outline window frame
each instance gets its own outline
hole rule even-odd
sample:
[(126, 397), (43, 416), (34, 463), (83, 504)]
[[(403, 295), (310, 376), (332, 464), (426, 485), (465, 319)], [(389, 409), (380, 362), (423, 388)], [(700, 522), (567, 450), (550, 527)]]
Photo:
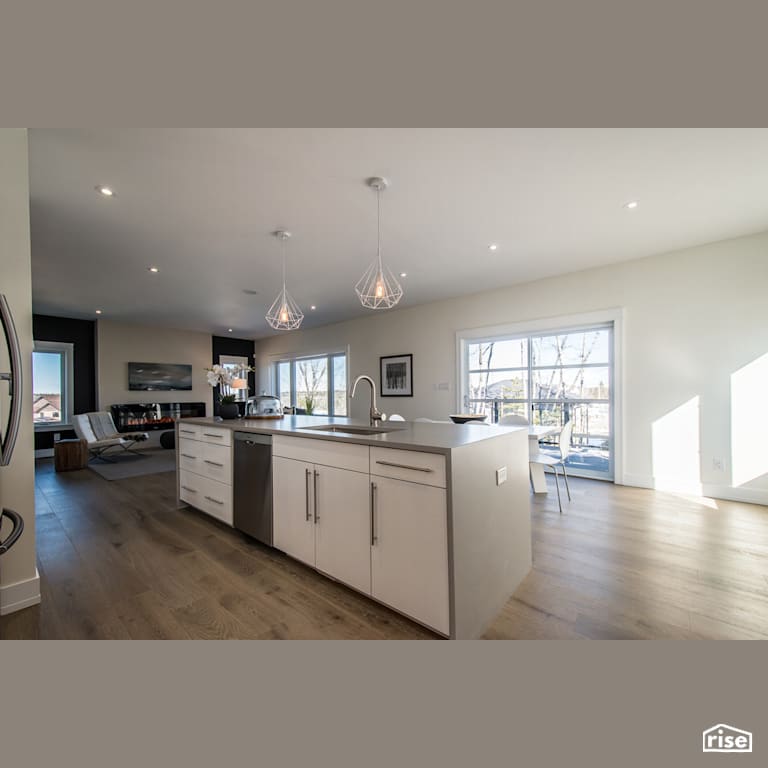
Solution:
[[(74, 344), (67, 342), (40, 341), (35, 340), (33, 346), (33, 353), (57, 353), (61, 355), (61, 384), (62, 388), (61, 397), (61, 421), (57, 423), (34, 423), (34, 432), (48, 432), (72, 429), (72, 418), (74, 414)], [(34, 387), (34, 356), (33, 358), (33, 389)]]
[[(350, 403), (348, 382), (349, 378), (349, 350), (336, 350), (290, 355), (283, 354), (274, 356), (271, 361), (270, 381), (274, 390), (280, 398), (280, 389), (279, 370), (281, 364), (288, 364), (290, 377), (290, 404), (283, 403), (283, 406), (298, 407), (296, 402), (297, 388), (296, 364), (301, 361), (315, 359), (326, 358), (327, 393), (328, 397), (328, 412), (323, 414), (314, 413), (309, 416), (327, 418), (348, 417), (350, 410)], [(345, 360), (346, 375), (347, 381), (345, 385), (345, 414), (336, 414), (335, 401), (335, 382), (334, 359), (342, 356)]]
[[(623, 308), (613, 308), (575, 315), (561, 316), (494, 326), (456, 331), (456, 404), (457, 412), (463, 412), (469, 377), (469, 344), (487, 341), (501, 341), (517, 338), (587, 330), (602, 326), (613, 325), (612, 342), (609, 348), (612, 400), (610, 417), (612, 425), (611, 457), (612, 481), (619, 484), (625, 484), (624, 465), (623, 461), (625, 452), (623, 427), (624, 421), (623, 386)], [(502, 400), (504, 403), (529, 405), (529, 403), (558, 403), (558, 400), (543, 401), (531, 398), (530, 388), (527, 399)], [(528, 357), (530, 371), (554, 366), (532, 366), (532, 350), (529, 342)], [(577, 405), (585, 401), (577, 400), (567, 401)], [(593, 366), (606, 367), (605, 362)], [(589, 403), (602, 401), (589, 399)], [(527, 419), (532, 415), (526, 411)]]

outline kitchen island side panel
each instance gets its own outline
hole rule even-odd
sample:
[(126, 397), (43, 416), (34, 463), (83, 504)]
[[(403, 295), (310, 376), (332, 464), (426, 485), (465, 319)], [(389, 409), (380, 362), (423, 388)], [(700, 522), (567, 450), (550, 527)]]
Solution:
[[(527, 429), (520, 429), (498, 437), (451, 451), (451, 483), (452, 487), (451, 524), (453, 621), (452, 636), (458, 639), (471, 639), (479, 637), (498, 614), (531, 568), (532, 559)], [(507, 479), (497, 486), (496, 470), (506, 466)]]

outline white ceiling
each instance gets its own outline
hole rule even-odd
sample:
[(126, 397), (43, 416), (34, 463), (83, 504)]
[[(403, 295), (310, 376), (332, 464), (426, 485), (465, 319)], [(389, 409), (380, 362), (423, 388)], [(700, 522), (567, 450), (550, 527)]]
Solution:
[[(392, 185), (382, 198), (383, 257), (395, 272), (407, 271), (401, 307), (494, 288), (768, 229), (768, 129), (131, 129), (127, 130), (31, 130), (30, 163), (34, 308), (37, 313), (93, 318), (96, 307), (108, 318), (196, 330), (247, 337), (269, 335), (263, 316), (280, 288), (279, 246), (269, 233), (283, 227), (295, 233), (288, 247), (288, 287), (306, 313), (305, 328), (366, 314), (357, 301), (353, 286), (375, 255), (375, 194), (363, 184), (368, 175), (386, 175)], [(94, 190), (100, 183), (113, 187), (117, 196), (108, 200)], [(622, 207), (632, 198), (641, 202), (634, 212)], [(156, 276), (146, 270), (151, 264), (161, 268)]]

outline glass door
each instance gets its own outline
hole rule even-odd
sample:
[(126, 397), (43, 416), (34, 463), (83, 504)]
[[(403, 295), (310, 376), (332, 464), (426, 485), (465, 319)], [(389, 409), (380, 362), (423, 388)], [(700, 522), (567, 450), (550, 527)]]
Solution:
[[(532, 425), (550, 426), (558, 431), (569, 421), (574, 422), (571, 452), (566, 464), (571, 474), (613, 480), (613, 325), (607, 324), (594, 327), (526, 334), (518, 337), (466, 341), (465, 353), (464, 403), (469, 412), (486, 414), (490, 422), (497, 422), (509, 415), (525, 416)], [(542, 451), (558, 455), (556, 431), (542, 442)]]

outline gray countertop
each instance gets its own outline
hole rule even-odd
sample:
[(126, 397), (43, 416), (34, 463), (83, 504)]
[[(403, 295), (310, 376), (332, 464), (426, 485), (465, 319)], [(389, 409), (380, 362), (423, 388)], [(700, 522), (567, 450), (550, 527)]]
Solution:
[(217, 421), (212, 418), (193, 418), (183, 419), (183, 424), (198, 424), (233, 430), (275, 435), (312, 438), (342, 442), (430, 452), (448, 453), (453, 449), (505, 436), (511, 433), (523, 430), (527, 433), (527, 427), (497, 427), (478, 423), (466, 425), (423, 422), (385, 422), (380, 425), (392, 431), (370, 435), (359, 435), (330, 432), (305, 428), (329, 424), (368, 427), (369, 424), (343, 417), (305, 416), (287, 415), (278, 420), (250, 420), (238, 419)]

